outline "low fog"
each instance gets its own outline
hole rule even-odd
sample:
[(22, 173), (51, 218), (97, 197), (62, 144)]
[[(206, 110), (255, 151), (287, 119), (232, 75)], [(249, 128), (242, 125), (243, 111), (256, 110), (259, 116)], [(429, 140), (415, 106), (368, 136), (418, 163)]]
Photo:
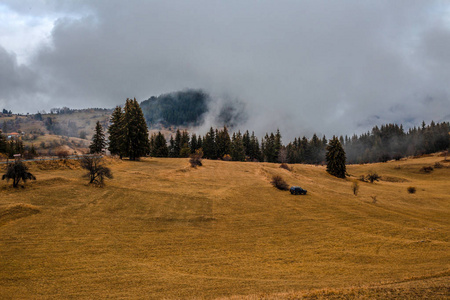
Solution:
[[(440, 1), (126, 1), (1, 1), (0, 13), (0, 107), (23, 113), (65, 106), (73, 108), (98, 107), (112, 107), (123, 104), (128, 96), (141, 101), (161, 94), (189, 88), (203, 90), (219, 101), (238, 104), (235, 110), (242, 113), (246, 121), (238, 127), (255, 131), (259, 135), (279, 128), (286, 139), (314, 133), (330, 135), (360, 133), (385, 123), (402, 123), (407, 128), (425, 121), (450, 121), (450, 75), (450, 5)], [(206, 117), (205, 129), (211, 118)]]

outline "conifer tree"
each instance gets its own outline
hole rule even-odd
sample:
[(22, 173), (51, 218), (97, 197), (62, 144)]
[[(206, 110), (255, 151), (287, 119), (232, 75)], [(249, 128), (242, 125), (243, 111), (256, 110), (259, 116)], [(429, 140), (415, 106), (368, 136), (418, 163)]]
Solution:
[(127, 99), (124, 109), (123, 123), (125, 136), (123, 144), (124, 146), (124, 155), (129, 157), (130, 160), (136, 160), (145, 155), (149, 152), (149, 144), (148, 129), (141, 109), (136, 99)]
[(225, 154), (230, 154), (231, 146), (231, 140), (226, 125), (222, 130), (218, 131), (216, 139), (217, 147), (217, 154), (218, 158), (223, 158)]
[(327, 165), (327, 172), (332, 175), (339, 178), (346, 178), (346, 155), (344, 150), (338, 138), (334, 137), (330, 141), (326, 149), (327, 151), (326, 155)]
[(196, 152), (195, 151), (195, 150), (199, 149), (197, 139), (197, 135), (194, 133), (191, 138), (190, 144), (191, 154)]
[(152, 147), (151, 156), (158, 157), (167, 157), (168, 155), (168, 149), (167, 145), (166, 140), (164, 137), (161, 133), (162, 132), (158, 132), (158, 134), (153, 136), (153, 138), (154, 138)]
[(6, 142), (6, 138), (3, 134), (1, 130), (0, 131), (0, 153), (6, 153), (7, 151), (6, 146), (7, 148)]
[(232, 160), (237, 161), (245, 161), (245, 150), (240, 131), (237, 132), (239, 133), (233, 133), (231, 144), (231, 154)]
[(172, 134), (170, 137), (168, 149), (169, 154), (167, 155), (170, 157), (177, 157), (175, 151), (175, 139), (174, 141)]
[(117, 106), (112, 114), (110, 121), (111, 124), (108, 129), (109, 139), (109, 145), (108, 149), (112, 155), (119, 155), (121, 159), (124, 151), (123, 144), (124, 146), (124, 138), (123, 117), (123, 112), (121, 107)]
[(105, 147), (106, 145), (105, 136), (103, 132), (103, 129), (100, 123), (100, 121), (97, 121), (94, 135), (92, 139), (91, 145), (89, 146), (90, 152), (91, 153), (101, 153)]
[(216, 159), (217, 157), (217, 150), (216, 137), (214, 129), (211, 127), (209, 132), (205, 135), (205, 137), (203, 141), (203, 150), (205, 158), (212, 159)]

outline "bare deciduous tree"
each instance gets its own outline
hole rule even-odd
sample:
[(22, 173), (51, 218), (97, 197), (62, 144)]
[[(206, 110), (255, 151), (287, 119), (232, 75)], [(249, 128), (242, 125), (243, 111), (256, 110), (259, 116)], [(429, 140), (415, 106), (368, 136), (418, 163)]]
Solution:
[(6, 171), (6, 173), (2, 176), (2, 180), (6, 179), (8, 182), (10, 178), (11, 179), (13, 180), (13, 188), (17, 188), (20, 181), (21, 179), (24, 183), (28, 180), (36, 180), (35, 176), (28, 172), (28, 167), (20, 160), (18, 160), (13, 163), (8, 164)]
[(103, 186), (105, 177), (106, 178), (112, 179), (113, 177), (111, 170), (103, 165), (103, 159), (98, 156), (84, 156), (81, 161), (81, 167), (88, 171), (84, 176), (85, 178), (89, 178), (89, 182), (90, 184), (94, 183)]

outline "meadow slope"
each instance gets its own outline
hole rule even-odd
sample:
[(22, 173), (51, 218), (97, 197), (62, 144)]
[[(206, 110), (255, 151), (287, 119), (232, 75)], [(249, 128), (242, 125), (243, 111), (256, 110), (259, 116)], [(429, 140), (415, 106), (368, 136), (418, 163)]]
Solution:
[[(292, 172), (279, 168), (279, 164), (229, 162), (204, 160), (204, 166), (196, 169), (189, 168), (188, 159), (146, 158), (139, 162), (107, 159), (115, 177), (102, 188), (89, 187), (82, 177), (83, 171), (73, 163), (51, 167), (30, 164), (30, 168), (38, 181), (26, 183), (25, 188), (14, 189), (0, 181), (0, 298), (108, 298), (203, 299), (226, 298), (232, 299), (361, 298), (429, 297), (448, 299), (450, 286), (450, 217), (450, 163), (442, 162), (443, 167), (428, 174), (420, 172), (420, 167), (433, 165), (444, 158), (436, 155), (422, 158), (377, 164), (348, 166), (349, 179), (343, 180), (328, 175), (323, 166), (294, 165)], [(271, 187), (270, 180), (273, 175), (281, 175), (291, 185), (299, 185), (308, 190), (307, 196), (294, 196)], [(359, 182), (360, 190), (356, 197), (352, 191), (352, 179), (376, 170), (383, 180), (374, 184)], [(409, 186), (417, 187), (414, 195), (406, 192)]]

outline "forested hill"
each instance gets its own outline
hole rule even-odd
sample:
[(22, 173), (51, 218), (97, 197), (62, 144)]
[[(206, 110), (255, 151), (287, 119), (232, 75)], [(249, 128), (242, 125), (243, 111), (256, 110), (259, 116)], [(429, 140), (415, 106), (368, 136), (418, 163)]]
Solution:
[(203, 120), (203, 116), (208, 110), (208, 103), (211, 101), (209, 95), (200, 90), (187, 90), (165, 94), (155, 97), (154, 96), (140, 103), (144, 116), (149, 127), (154, 127), (160, 124), (164, 126), (193, 126), (200, 125)]

